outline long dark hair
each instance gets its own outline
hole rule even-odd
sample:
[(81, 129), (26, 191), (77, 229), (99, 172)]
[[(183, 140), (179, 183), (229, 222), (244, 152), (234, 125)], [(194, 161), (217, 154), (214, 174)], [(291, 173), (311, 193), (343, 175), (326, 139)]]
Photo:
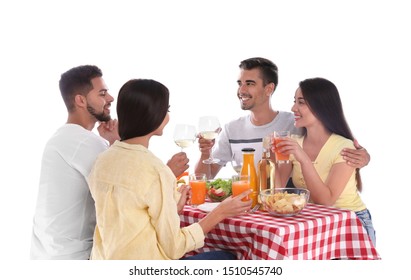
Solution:
[[(354, 141), (354, 137), (345, 117), (341, 100), (337, 87), (331, 82), (323, 78), (311, 78), (300, 82), (299, 86), (305, 101), (312, 112), (323, 124), (328, 131), (337, 134)], [(362, 189), (362, 183), (359, 169), (357, 167), (356, 172), (357, 188), (360, 192)]]
[(122, 141), (132, 138), (146, 135), (158, 128), (164, 120), (169, 108), (169, 90), (162, 84), (154, 80), (146, 79), (133, 79), (125, 83), (121, 88), (118, 95), (117, 104), (118, 128), (120, 137)]

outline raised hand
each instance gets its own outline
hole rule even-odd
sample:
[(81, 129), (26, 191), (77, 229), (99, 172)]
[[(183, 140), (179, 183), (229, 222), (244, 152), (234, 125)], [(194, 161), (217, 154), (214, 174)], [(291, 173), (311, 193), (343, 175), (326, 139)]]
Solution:
[(120, 137), (118, 131), (118, 123), (117, 119), (113, 119), (106, 122), (101, 122), (97, 128), (98, 132), (99, 132), (100, 136), (107, 140), (110, 144), (111, 146), (116, 140), (120, 140)]
[(172, 171), (177, 178), (180, 175), (189, 168), (188, 161), (189, 163), (189, 160), (185, 152), (180, 152), (178, 153), (173, 155), (171, 159), (169, 161), (168, 159), (167, 165)]

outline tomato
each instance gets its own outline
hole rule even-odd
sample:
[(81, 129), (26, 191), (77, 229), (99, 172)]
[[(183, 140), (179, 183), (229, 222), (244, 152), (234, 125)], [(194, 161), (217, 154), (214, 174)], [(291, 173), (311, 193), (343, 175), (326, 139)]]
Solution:
[(226, 193), (220, 188), (221, 189), (210, 188), (210, 190), (211, 194), (215, 196), (222, 197), (226, 195)]

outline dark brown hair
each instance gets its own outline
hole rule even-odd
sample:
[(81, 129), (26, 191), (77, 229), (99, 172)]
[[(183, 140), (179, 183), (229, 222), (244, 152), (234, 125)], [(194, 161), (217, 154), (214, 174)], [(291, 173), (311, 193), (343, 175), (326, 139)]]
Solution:
[[(323, 78), (311, 78), (300, 82), (299, 84), (303, 97), (313, 114), (321, 121), (328, 131), (337, 134), (354, 141), (354, 137), (344, 115), (343, 108), (339, 93), (337, 87), (331, 82)], [(362, 189), (362, 183), (359, 169), (356, 170), (357, 187), (360, 192)]]
[(97, 66), (91, 65), (83, 65), (71, 69), (62, 74), (59, 83), (60, 92), (68, 111), (71, 112), (74, 108), (74, 101), (75, 95), (79, 93), (85, 96), (93, 89), (93, 84), (92, 86), (91, 80), (98, 77), (102, 77), (102, 72)]
[(146, 79), (132, 79), (125, 83), (121, 88), (118, 95), (117, 104), (118, 127), (121, 140), (126, 140), (132, 138), (146, 135), (158, 128), (163, 121), (168, 111), (169, 105), (169, 90), (162, 84), (154, 80)]
[(240, 66), (239, 64), (240, 69), (249, 70), (255, 69), (256, 68), (260, 69), (262, 75), (262, 79), (265, 86), (270, 83), (274, 83), (275, 85), (274, 91), (277, 87), (278, 83), (278, 67), (271, 61), (267, 59), (259, 57), (253, 57), (255, 58), (251, 58), (241, 61)]

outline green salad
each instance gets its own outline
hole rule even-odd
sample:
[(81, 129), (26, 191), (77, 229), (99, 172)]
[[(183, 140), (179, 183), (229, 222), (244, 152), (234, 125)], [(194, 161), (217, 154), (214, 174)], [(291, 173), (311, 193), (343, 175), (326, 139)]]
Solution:
[(219, 202), (223, 201), (226, 198), (232, 194), (232, 183), (231, 179), (215, 179), (215, 180), (207, 182), (207, 192), (208, 196), (212, 201)]

